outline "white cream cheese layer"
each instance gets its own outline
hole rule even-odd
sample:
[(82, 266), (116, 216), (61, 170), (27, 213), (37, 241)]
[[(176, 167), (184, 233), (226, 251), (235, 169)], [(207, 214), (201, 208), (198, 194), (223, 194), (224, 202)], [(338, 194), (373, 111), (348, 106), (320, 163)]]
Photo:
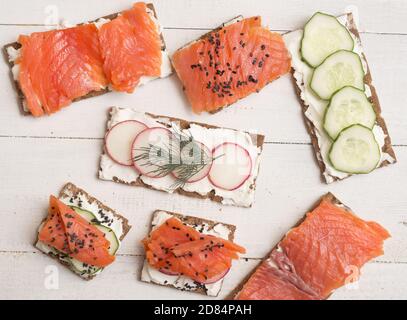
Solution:
[[(147, 282), (151, 282), (162, 285), (171, 285), (178, 289), (189, 291), (195, 291), (199, 288), (204, 288), (208, 296), (217, 296), (221, 289), (223, 281), (223, 279), (211, 284), (202, 285), (197, 283), (188, 277), (175, 275), (167, 275), (150, 266), (145, 259), (140, 280)], [(225, 225), (218, 223), (211, 230), (207, 224), (197, 225), (187, 225), (193, 228), (204, 234), (211, 235), (225, 239), (228, 239), (232, 231)], [(166, 212), (162, 211), (155, 214), (152, 223), (152, 230), (153, 230), (163, 224), (167, 220), (174, 216)]]
[[(188, 131), (196, 140), (204, 143), (211, 151), (214, 147), (226, 142), (230, 142), (239, 144), (249, 152), (252, 162), (252, 170), (250, 176), (241, 187), (232, 191), (224, 190), (213, 185), (207, 177), (199, 181), (192, 183), (188, 183), (183, 186), (183, 190), (190, 192), (195, 192), (205, 196), (214, 189), (216, 195), (223, 198), (222, 203), (228, 205), (247, 207), (251, 206), (254, 201), (255, 188), (253, 188), (259, 170), (260, 156), (262, 150), (253, 142), (249, 133), (231, 129), (217, 128), (208, 128), (198, 125), (192, 124)], [(123, 182), (131, 184), (136, 182), (139, 177), (146, 184), (151, 186), (156, 189), (165, 191), (171, 193), (175, 191), (174, 187), (175, 179), (172, 175), (168, 175), (162, 178), (151, 178), (141, 175), (132, 167), (128, 167), (120, 165), (114, 162), (107, 154), (103, 154), (101, 158), (99, 177), (104, 180), (114, 180), (114, 176)], [(162, 123), (168, 124), (180, 131), (179, 126), (176, 122), (172, 122), (167, 118), (163, 118), (155, 119), (145, 114), (132, 109), (125, 109), (114, 107), (111, 111), (111, 119), (108, 124), (108, 130), (117, 123), (127, 120), (137, 120), (142, 122), (149, 127), (165, 127)]]
[[(312, 122), (316, 129), (316, 134), (321, 152), (320, 156), (325, 165), (325, 171), (323, 174), (327, 183), (335, 182), (335, 178), (344, 179), (352, 174), (339, 171), (334, 168), (330, 162), (328, 155), (333, 142), (323, 128), (323, 123), (325, 111), (329, 101), (323, 100), (316, 96), (309, 86), (310, 81), (314, 70), (302, 60), (300, 52), (301, 41), (303, 34), (303, 30), (297, 30), (283, 35), (284, 40), (292, 58), (292, 65), (294, 69), (294, 77), (297, 85), (300, 89), (301, 93), (301, 99), (308, 108), (304, 115)], [(378, 164), (379, 167), (386, 159), (391, 163), (396, 160), (389, 154), (382, 151), (385, 141), (386, 136), (381, 127), (377, 123), (373, 129), (373, 133), (381, 151), (381, 159)], [(367, 63), (363, 55), (363, 49), (359, 40), (350, 32), (354, 40), (354, 47), (353, 51), (360, 56), (365, 74), (367, 73)], [(339, 16), (337, 20), (349, 30), (347, 15)], [(371, 91), (369, 86), (365, 85), (365, 92), (367, 97), (371, 97)]]
[[(64, 203), (69, 206), (75, 206), (88, 211), (94, 214), (100, 224), (113, 230), (117, 238), (120, 247), (121, 243), (120, 239), (123, 234), (123, 226), (121, 218), (116, 217), (110, 212), (102, 209), (98, 206), (96, 202), (90, 202), (85, 195), (81, 194), (74, 196), (69, 190), (65, 190), (65, 196), (59, 199)], [(69, 258), (60, 256), (58, 250), (38, 240), (36, 244), (37, 248), (47, 254), (52, 253), (58, 256), (60, 260), (70, 263)], [(89, 276), (88, 274), (81, 275), (79, 271), (75, 271), (77, 270), (73, 268), (71, 270), (85, 278)], [(92, 275), (98, 274), (102, 272), (103, 268), (101, 268)], [(43, 224), (41, 224), (38, 230), (38, 233), (42, 228)]]

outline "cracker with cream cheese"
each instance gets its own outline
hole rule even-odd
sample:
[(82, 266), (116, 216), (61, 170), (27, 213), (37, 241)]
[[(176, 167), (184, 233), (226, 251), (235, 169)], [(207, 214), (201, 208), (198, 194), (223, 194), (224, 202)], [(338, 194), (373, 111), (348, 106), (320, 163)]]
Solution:
[[(318, 112), (314, 111), (312, 107), (305, 97), (304, 89), (308, 86), (307, 78), (309, 78), (305, 73), (301, 72), (301, 67), (308, 71), (309, 67), (301, 59), (299, 51), (303, 30), (297, 30), (292, 32), (287, 33), (283, 36), (288, 49), (292, 56), (292, 68), (293, 80), (297, 95), (302, 108), (305, 123), (309, 133), (319, 167), (323, 178), (326, 183), (330, 183), (347, 178), (352, 175), (346, 173), (340, 172), (334, 169), (328, 158), (329, 144), (324, 142), (328, 137), (322, 126), (322, 119), (315, 120), (314, 118), (319, 118)], [(391, 144), (391, 140), (384, 120), (381, 114), (381, 108), (375, 88), (372, 83), (372, 79), (369, 67), (364, 53), (362, 48), (360, 36), (355, 22), (352, 13), (336, 17), (349, 31), (355, 42), (355, 46), (354, 51), (359, 55), (366, 70), (364, 79), (365, 85), (370, 94), (369, 99), (376, 114), (376, 124), (373, 131), (381, 149), (381, 159), (377, 167), (383, 167), (396, 162), (396, 157)]]
[[(171, 193), (177, 193), (188, 196), (203, 199), (209, 199), (224, 204), (245, 207), (251, 207), (254, 201), (256, 182), (259, 171), (260, 159), (263, 147), (264, 139), (263, 135), (232, 129), (219, 127), (202, 123), (192, 122), (173, 117), (155, 115), (148, 113), (144, 113), (133, 109), (113, 107), (110, 112), (110, 116), (107, 125), (107, 132), (118, 123), (130, 120), (140, 121), (150, 128), (155, 127), (174, 128), (188, 131), (198, 141), (204, 143), (208, 140), (207, 144), (216, 142), (217, 146), (227, 141), (237, 143), (248, 149), (252, 162), (252, 169), (250, 177), (246, 180), (242, 186), (232, 191), (226, 191), (216, 187), (209, 183), (207, 177), (196, 183), (188, 183), (181, 187), (173, 188), (174, 182), (170, 176), (161, 178), (149, 178), (140, 174), (133, 166), (123, 166), (113, 161), (109, 156), (105, 146), (102, 154), (99, 169), (99, 179), (122, 183), (134, 186), (139, 186)], [(206, 145), (210, 150), (216, 145)]]

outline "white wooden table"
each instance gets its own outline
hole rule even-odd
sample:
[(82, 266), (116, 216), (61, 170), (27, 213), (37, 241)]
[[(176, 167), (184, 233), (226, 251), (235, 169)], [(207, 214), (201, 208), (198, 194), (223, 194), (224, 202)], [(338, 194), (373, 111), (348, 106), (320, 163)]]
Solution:
[[(356, 176), (342, 182), (329, 185), (322, 183), (289, 74), (268, 86), (262, 91), (215, 115), (192, 115), (175, 75), (140, 88), (132, 95), (113, 93), (79, 102), (51, 117), (36, 119), (20, 115), (5, 62), (0, 65), (0, 298), (59, 298), (84, 299), (88, 298), (169, 299), (198, 299), (202, 296), (143, 283), (138, 280), (144, 253), (139, 241), (146, 235), (152, 211), (158, 208), (219, 220), (237, 225), (237, 242), (247, 247), (247, 255), (236, 263), (225, 281), (221, 297), (225, 297), (322, 194), (331, 191), (363, 218), (378, 221), (391, 231), (392, 238), (385, 243), (385, 254), (365, 266), (357, 289), (342, 288), (332, 296), (337, 299), (383, 299), (407, 298), (407, 75), (407, 1), (362, 0), (358, 1), (274, 0), (255, 1), (241, 0), (155, 0), (155, 5), (164, 30), (164, 35), (170, 52), (237, 14), (250, 15), (260, 14), (271, 29), (281, 32), (301, 27), (314, 11), (320, 10), (340, 15), (350, 3), (356, 5), (360, 12), (361, 36), (399, 162), (395, 165), (377, 171), (367, 176)], [(267, 135), (257, 188), (256, 203), (251, 209), (222, 206), (211, 202), (139, 188), (134, 188), (98, 180), (97, 173), (108, 107), (112, 104), (224, 126), (258, 131)], [(49, 195), (58, 193), (63, 184), (72, 181), (128, 217), (133, 227), (123, 244), (116, 263), (91, 282), (83, 281), (64, 268), (59, 267), (59, 290), (45, 289), (46, 267), (57, 263), (39, 252), (33, 246), (37, 227), (46, 212)], [(15, 40), (19, 34), (45, 30), (44, 24), (54, 23), (46, 15), (57, 8), (61, 19), (71, 23), (77, 23), (129, 8), (131, 0), (110, 1), (90, 0), (75, 1), (49, 0), (0, 0), (0, 41), (2, 45)]]

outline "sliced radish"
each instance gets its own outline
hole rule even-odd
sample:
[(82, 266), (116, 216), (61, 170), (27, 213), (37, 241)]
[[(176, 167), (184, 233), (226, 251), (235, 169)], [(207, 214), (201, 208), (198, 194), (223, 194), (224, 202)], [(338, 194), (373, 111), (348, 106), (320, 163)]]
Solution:
[(147, 128), (147, 126), (141, 122), (134, 120), (128, 120), (126, 121), (120, 122), (113, 126), (106, 135), (105, 140), (105, 148), (107, 153), (110, 157), (113, 160), (117, 163), (126, 166), (132, 166), (133, 163), (131, 153), (132, 145), (135, 138), (138, 134)]
[[(168, 154), (170, 144), (172, 135), (170, 130), (162, 127), (154, 127), (152, 128), (148, 128), (138, 134), (134, 140), (132, 147), (132, 157), (134, 166), (140, 174), (153, 178), (158, 178), (166, 176), (168, 173), (161, 174), (156, 172), (160, 165), (168, 164), (170, 160), (162, 154)], [(149, 148), (150, 146), (154, 146), (150, 153), (145, 152), (145, 148)], [(145, 154), (147, 158), (136, 160), (139, 156)]]
[(228, 273), (230, 269), (231, 268), (227, 269), (223, 272), (211, 278), (204, 281), (199, 283), (206, 284), (212, 284), (217, 282), (224, 278)]
[(213, 162), (211, 169), (208, 176), (212, 184), (217, 187), (222, 189), (231, 191), (236, 189), (243, 185), (244, 183), (250, 176), (252, 168), (252, 160), (248, 151), (238, 144), (226, 142), (214, 148), (212, 152)]
[[(199, 171), (188, 179), (187, 180), (188, 183), (191, 183), (199, 181), (208, 176), (210, 170), (212, 166), (211, 153), (208, 147), (200, 142), (196, 141), (193, 143), (189, 143), (183, 147), (180, 153), (181, 158), (181, 162), (187, 164), (195, 164), (206, 163), (203, 168), (199, 166)], [(182, 178), (182, 169), (174, 170), (172, 173), (177, 179)]]
[(175, 272), (162, 268), (158, 270), (160, 271), (160, 272), (166, 275), (173, 276), (177, 276), (180, 274), (176, 272)]

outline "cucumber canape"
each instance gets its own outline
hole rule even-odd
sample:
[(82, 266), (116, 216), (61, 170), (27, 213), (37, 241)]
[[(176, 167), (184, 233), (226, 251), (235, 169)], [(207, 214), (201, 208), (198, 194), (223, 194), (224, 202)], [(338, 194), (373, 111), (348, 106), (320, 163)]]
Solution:
[(354, 40), (345, 26), (344, 26), (333, 16), (319, 12), (316, 12), (310, 19), (305, 26), (303, 36), (301, 43), (301, 55), (303, 60), (312, 67), (316, 67), (322, 63), (329, 55), (339, 50), (347, 50), (352, 51), (354, 46)]
[(354, 174), (368, 173), (375, 169), (380, 161), (381, 155), (380, 148), (371, 129), (361, 125), (355, 124), (341, 131), (333, 144), (329, 153), (329, 158), (334, 168), (339, 171)]
[(351, 86), (364, 91), (364, 70), (359, 56), (352, 51), (340, 50), (329, 56), (314, 70), (310, 84), (311, 89), (323, 100), (329, 100), (336, 91), (346, 86)]
[[(110, 243), (109, 251), (110, 255), (115, 255), (120, 245), (119, 241), (115, 233), (112, 229), (105, 226), (101, 225), (95, 215), (91, 212), (75, 206), (71, 206), (72, 209), (82, 217), (104, 233), (106, 238)], [(68, 257), (71, 264), (77, 272), (83, 275), (87, 274), (88, 275), (92, 275), (104, 268), (92, 266), (77, 260), (71, 257)]]
[(353, 87), (348, 86), (341, 89), (333, 95), (326, 110), (324, 120), (324, 128), (330, 137), (335, 140), (340, 132), (344, 129), (354, 124), (360, 124), (371, 129), (373, 128), (376, 120), (376, 114), (370, 102), (363, 91)]

